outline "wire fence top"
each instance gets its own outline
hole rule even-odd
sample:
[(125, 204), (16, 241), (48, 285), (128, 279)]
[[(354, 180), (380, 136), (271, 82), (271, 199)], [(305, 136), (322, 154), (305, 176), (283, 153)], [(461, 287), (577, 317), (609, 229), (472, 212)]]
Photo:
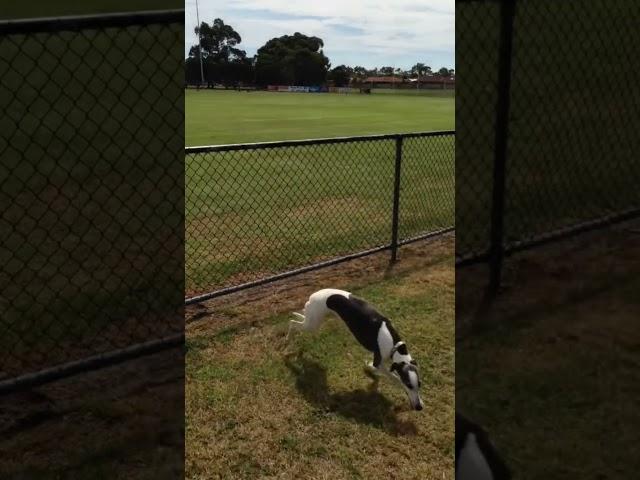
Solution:
[(144, 11), (102, 14), (36, 18), (0, 21), (0, 35), (30, 34), (39, 33), (52, 33), (68, 31), (78, 31), (88, 29), (99, 29), (124, 27), (136, 25), (144, 25), (174, 23), (184, 23), (184, 9)]
[(266, 149), (301, 146), (328, 144), (349, 143), (363, 141), (372, 141), (395, 140), (399, 138), (415, 138), (445, 136), (455, 135), (455, 130), (444, 130), (442, 131), (419, 132), (357, 136), (308, 139), (250, 143), (228, 144), (199, 146), (185, 147), (185, 153), (190, 154), (242, 150)]

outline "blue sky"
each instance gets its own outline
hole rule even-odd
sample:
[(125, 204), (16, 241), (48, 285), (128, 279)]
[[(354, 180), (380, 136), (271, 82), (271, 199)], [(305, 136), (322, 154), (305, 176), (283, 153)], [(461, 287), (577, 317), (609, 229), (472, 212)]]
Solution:
[[(251, 56), (269, 39), (286, 34), (301, 33), (321, 37), (325, 44), (324, 50), (334, 66), (345, 64), (352, 66), (360, 65), (368, 68), (386, 66), (407, 69), (419, 61), (436, 69), (441, 67), (454, 68), (455, 60), (455, 0), (261, 0), (199, 0), (200, 21), (212, 22), (217, 16), (234, 27), (242, 37), (241, 47)], [(198, 41), (193, 30), (197, 24), (195, 0), (185, 0), (185, 52)]]

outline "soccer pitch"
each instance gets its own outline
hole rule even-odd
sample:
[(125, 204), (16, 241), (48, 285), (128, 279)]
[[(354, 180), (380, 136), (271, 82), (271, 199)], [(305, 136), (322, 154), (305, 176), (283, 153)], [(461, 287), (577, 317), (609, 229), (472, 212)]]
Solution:
[(453, 91), (426, 91), (421, 94), (406, 92), (399, 94), (322, 94), (197, 90), (189, 89), (185, 91), (185, 141), (187, 146), (261, 142), (266, 141), (381, 134), (455, 129), (455, 99)]

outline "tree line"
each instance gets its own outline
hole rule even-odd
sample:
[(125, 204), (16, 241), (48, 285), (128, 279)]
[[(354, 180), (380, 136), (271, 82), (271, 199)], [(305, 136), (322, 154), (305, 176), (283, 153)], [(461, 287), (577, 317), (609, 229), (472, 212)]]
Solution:
[(226, 86), (251, 85), (289, 85), (310, 86), (323, 85), (329, 82), (338, 87), (348, 86), (351, 81), (362, 82), (368, 77), (377, 76), (394, 76), (405, 79), (432, 75), (453, 76), (455, 71), (444, 67), (434, 72), (431, 67), (422, 63), (416, 63), (409, 71), (388, 66), (370, 69), (360, 66), (351, 67), (346, 65), (340, 65), (332, 68), (329, 59), (323, 52), (324, 44), (321, 38), (297, 33), (274, 38), (266, 42), (253, 57), (248, 57), (246, 52), (239, 47), (242, 41), (241, 36), (232, 26), (225, 24), (222, 19), (216, 18), (211, 25), (204, 21), (194, 29), (199, 38), (199, 43), (191, 47), (185, 62), (185, 81), (190, 84), (200, 84), (202, 77), (207, 85), (222, 84)]

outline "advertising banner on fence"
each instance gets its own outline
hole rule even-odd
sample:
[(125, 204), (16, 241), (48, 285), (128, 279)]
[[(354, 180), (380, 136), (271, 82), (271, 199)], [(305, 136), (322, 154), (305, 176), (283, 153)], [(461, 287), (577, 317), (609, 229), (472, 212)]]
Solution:
[(343, 93), (341, 94), (349, 93), (353, 93), (359, 91), (356, 89), (354, 89), (350, 87), (329, 87), (328, 91), (331, 93)]
[(308, 93), (314, 93), (327, 92), (328, 88), (325, 86), (309, 86), (311, 87), (303, 86), (295, 86), (273, 85), (269, 85), (267, 88), (268, 91), (289, 92)]

